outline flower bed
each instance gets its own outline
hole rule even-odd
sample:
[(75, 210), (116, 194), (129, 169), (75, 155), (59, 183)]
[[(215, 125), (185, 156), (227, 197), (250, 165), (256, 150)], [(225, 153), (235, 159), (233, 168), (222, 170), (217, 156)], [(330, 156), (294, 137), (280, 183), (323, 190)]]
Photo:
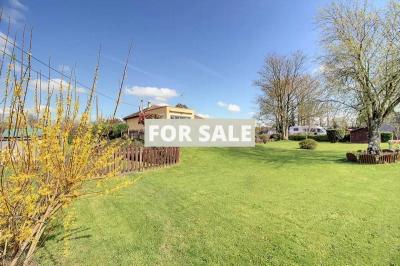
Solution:
[(346, 155), (347, 160), (353, 162), (357, 162), (361, 164), (385, 164), (394, 163), (400, 160), (400, 151), (398, 150), (394, 151), (392, 150), (383, 150), (381, 154), (377, 155), (369, 154), (364, 151), (350, 152), (349, 151)]

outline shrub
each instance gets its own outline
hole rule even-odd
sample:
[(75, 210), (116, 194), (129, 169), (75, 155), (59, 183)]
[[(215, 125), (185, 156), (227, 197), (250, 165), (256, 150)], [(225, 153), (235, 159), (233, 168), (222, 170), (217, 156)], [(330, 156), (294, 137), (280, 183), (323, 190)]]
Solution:
[(353, 152), (348, 152), (347, 154), (346, 152), (346, 157), (348, 161), (353, 162), (358, 162), (358, 154)]
[(297, 134), (295, 135), (291, 135), (289, 136), (289, 140), (296, 141), (301, 141), (307, 139), (307, 135), (303, 134)]
[(112, 139), (120, 138), (122, 137), (124, 133), (128, 131), (128, 125), (125, 123), (118, 123), (120, 124), (115, 124), (111, 126), (111, 128), (109, 132), (109, 138)]
[(382, 132), (381, 135), (381, 142), (388, 142), (388, 141), (393, 139), (393, 133), (391, 132)]
[(313, 139), (319, 142), (328, 142), (329, 140), (327, 135), (317, 135), (313, 136), (309, 136), (310, 139)]
[[(85, 183), (101, 177), (116, 175), (120, 169), (122, 156), (114, 156), (120, 149), (120, 141), (110, 141), (106, 137), (105, 128), (100, 123), (95, 124), (91, 122), (92, 109), (97, 81), (99, 65), (96, 66), (92, 86), (85, 97), (86, 103), (80, 100), (71, 78), (65, 82), (57, 82), (58, 86), (48, 84), (49, 88), (38, 80), (28, 79), (34, 75), (30, 64), (21, 64), (21, 69), (19, 75), (13, 75), (17, 70), (15, 64), (17, 57), (13, 55), (9, 61), (3, 60), (2, 64), (7, 71), (0, 72), (0, 78), (6, 85), (6, 93), (1, 94), (0, 99), (4, 104), (2, 108), (9, 110), (5, 120), (4, 111), (1, 117), (1, 121), (5, 121), (9, 133), (12, 129), (16, 135), (28, 133), (32, 129), (25, 141), (21, 141), (16, 138), (10, 138), (7, 145), (0, 150), (0, 160), (1, 164), (0, 181), (0, 265), (32, 265), (31, 260), (37, 247), (47, 240), (42, 237), (50, 232), (49, 224), (57, 214), (83, 193), (82, 188)], [(21, 48), (21, 58), (29, 61), (25, 54), (31, 54)], [(28, 110), (36, 120), (28, 120)], [(37, 95), (42, 96), (45, 101), (39, 102)], [(27, 105), (30, 98), (34, 99)], [(12, 50), (16, 47), (14, 42)], [(35, 85), (31, 86), (31, 80)]]
[(277, 133), (273, 133), (275, 134), (271, 134), (270, 138), (274, 140), (281, 140), (282, 139), (281, 134)]
[[(88, 181), (103, 175), (104, 169), (111, 166), (114, 159), (118, 162), (121, 157), (114, 157), (115, 152), (119, 150), (120, 143), (116, 141), (112, 142), (105, 138), (102, 126), (93, 131), (93, 124), (90, 120), (90, 100), (81, 112), (77, 100), (68, 101), (68, 92), (63, 92), (60, 85), (60, 92), (58, 96), (55, 108), (57, 112), (50, 113), (51, 95), (47, 96), (49, 100), (45, 107), (47, 111), (41, 113), (37, 112), (38, 120), (36, 128), (40, 129), (43, 134), (39, 135), (39, 130), (33, 131), (29, 141), (20, 142), (15, 139), (10, 140), (10, 145), (0, 151), (2, 166), (5, 170), (0, 173), (0, 246), (2, 253), (0, 260), (9, 261), (11, 265), (30, 265), (29, 261), (42, 239), (42, 235), (48, 232), (47, 225), (56, 214), (81, 194), (80, 190), (83, 184)], [(20, 80), (13, 79), (11, 84), (17, 84), (10, 88), (9, 94), (11, 98), (10, 105), (10, 122), (19, 119), (19, 124), (24, 132), (28, 130), (28, 125), (23, 116), (27, 109), (22, 100), (27, 94), (21, 95)], [(110, 175), (119, 172), (117, 167)], [(36, 87), (36, 94), (41, 88)], [(76, 108), (73, 112), (67, 111), (71, 109)], [(8, 128), (12, 128), (11, 122)]]
[(266, 134), (263, 134), (259, 135), (259, 137), (260, 141), (264, 143), (264, 144), (267, 143), (270, 138), (270, 136)]
[(316, 148), (318, 144), (315, 140), (311, 139), (306, 139), (304, 140), (299, 143), (300, 149), (310, 149), (312, 150)]
[(327, 135), (329, 142), (334, 143), (335, 143), (342, 140), (345, 136), (346, 135), (346, 131), (343, 129), (328, 129), (327, 131)]
[(291, 135), (289, 136), (289, 140), (296, 141), (301, 141), (307, 139), (311, 139), (315, 140), (319, 142), (327, 142), (328, 140), (328, 139), (327, 135), (308, 135), (308, 136), (304, 134), (298, 134), (296, 135)]
[(343, 143), (350, 142), (350, 133), (346, 132), (344, 137), (340, 140), (339, 141)]

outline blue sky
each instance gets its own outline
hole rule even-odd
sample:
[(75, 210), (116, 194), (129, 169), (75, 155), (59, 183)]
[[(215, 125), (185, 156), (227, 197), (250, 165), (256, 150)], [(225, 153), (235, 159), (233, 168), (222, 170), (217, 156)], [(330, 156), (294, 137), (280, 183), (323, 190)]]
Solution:
[[(265, 56), (270, 53), (287, 54), (301, 49), (309, 56), (309, 71), (318, 68), (315, 58), (319, 55), (318, 34), (314, 20), (319, 8), (323, 7), (329, 1), (294, 1), (242, 0), (220, 1), (213, 0), (191, 1), (178, 0), (168, 1), (130, 1), (70, 0), (66, 1), (44, 0), (0, 0), (6, 14), (11, 16), (13, 29), (20, 32), (24, 26), (33, 27), (33, 55), (46, 61), (51, 56), (54, 67), (60, 68), (63, 64), (68, 68), (77, 64), (77, 77), (83, 84), (90, 84), (96, 62), (98, 47), (102, 45), (102, 52), (98, 90), (105, 94), (116, 97), (119, 82), (130, 43), (134, 44), (122, 101), (132, 105), (121, 104), (118, 115), (122, 117), (137, 110), (141, 99), (155, 103), (175, 104), (179, 102), (186, 104), (197, 112), (219, 118), (244, 118), (251, 117), (251, 113), (257, 111), (255, 100), (258, 90), (253, 84)], [(115, 102), (99, 95), (101, 109), (104, 114), (110, 114)]]

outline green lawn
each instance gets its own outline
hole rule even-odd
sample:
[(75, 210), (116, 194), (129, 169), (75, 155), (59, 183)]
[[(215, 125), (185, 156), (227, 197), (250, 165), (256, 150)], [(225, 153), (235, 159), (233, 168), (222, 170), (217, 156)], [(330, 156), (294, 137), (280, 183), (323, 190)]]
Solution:
[[(346, 151), (365, 148), (365, 145), (336, 144), (320, 144), (316, 151), (299, 150), (297, 142), (274, 142), (252, 148), (225, 148), (183, 149), (181, 164), (167, 169), (154, 170), (108, 181), (105, 187), (112, 187), (119, 183), (119, 189), (106, 195), (92, 196), (80, 199), (66, 211), (66, 219), (53, 228), (45, 245), (38, 252), (36, 261), (45, 265), (59, 264), (72, 265), (123, 265), (256, 264), (291, 265), (296, 264), (352, 265), (400, 264), (400, 165), (360, 165), (348, 163), (343, 159)], [(139, 178), (136, 183), (130, 182)]]

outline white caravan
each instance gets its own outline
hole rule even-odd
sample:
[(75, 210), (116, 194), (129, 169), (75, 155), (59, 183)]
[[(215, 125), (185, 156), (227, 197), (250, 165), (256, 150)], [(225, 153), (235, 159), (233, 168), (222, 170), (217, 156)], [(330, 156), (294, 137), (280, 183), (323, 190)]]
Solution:
[(318, 126), (291, 126), (289, 129), (289, 135), (305, 134), (314, 135), (325, 135), (327, 134), (326, 130), (322, 127)]

